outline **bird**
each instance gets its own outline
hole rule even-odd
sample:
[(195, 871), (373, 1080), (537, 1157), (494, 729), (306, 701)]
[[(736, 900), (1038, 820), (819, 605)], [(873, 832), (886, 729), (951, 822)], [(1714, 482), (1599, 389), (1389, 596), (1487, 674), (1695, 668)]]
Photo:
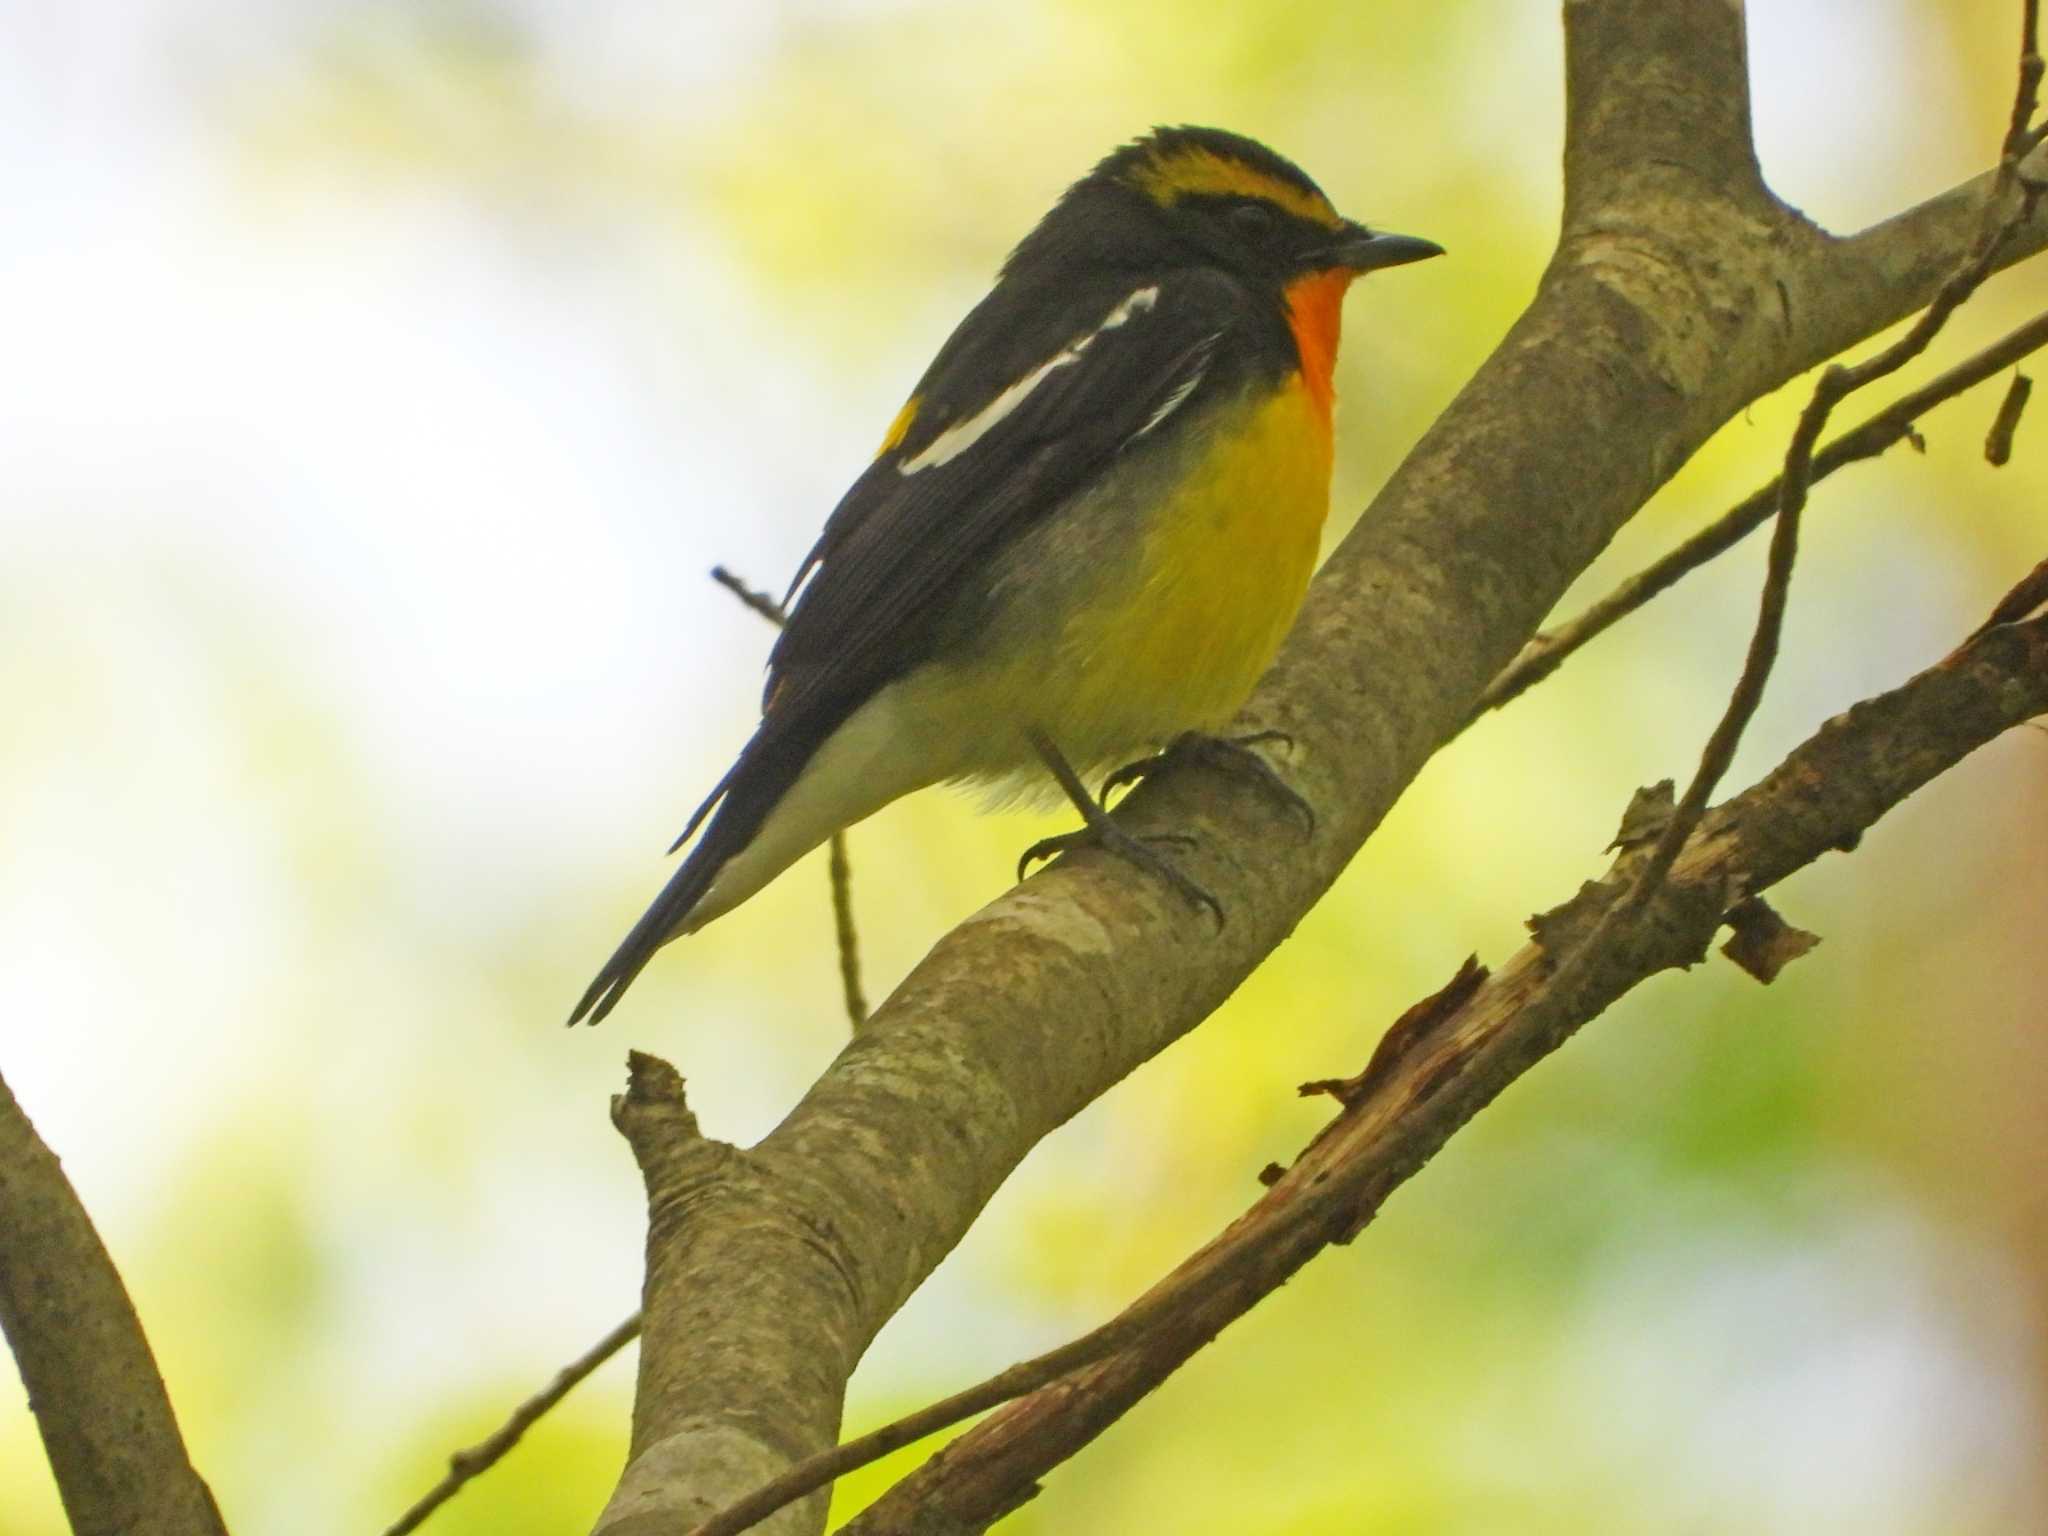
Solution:
[[(1057, 785), (1083, 818), (1081, 831), (1034, 845), (1022, 862), (1091, 842), (1145, 867), (1222, 922), (1223, 908), (1153, 844), (1119, 829), (1082, 777), (1138, 753), (1191, 752), (1246, 769), (1302, 805), (1251, 742), (1218, 737), (1274, 657), (1305, 596), (1328, 507), (1333, 448), (1334, 374), (1344, 294), (1356, 276), (1444, 254), (1439, 244), (1349, 221), (1298, 165), (1250, 137), (1207, 126), (1159, 127), (1115, 149), (1068, 189), (1004, 260), (994, 285), (943, 343), (804, 558), (785, 597), (786, 621), (771, 650), (760, 723), (669, 851), (702, 836), (584, 993), (568, 1022), (601, 1021), (661, 947), (729, 912), (818, 845), (903, 795), (939, 782)], [(1152, 754), (1110, 776), (1126, 783), (1162, 760)]]

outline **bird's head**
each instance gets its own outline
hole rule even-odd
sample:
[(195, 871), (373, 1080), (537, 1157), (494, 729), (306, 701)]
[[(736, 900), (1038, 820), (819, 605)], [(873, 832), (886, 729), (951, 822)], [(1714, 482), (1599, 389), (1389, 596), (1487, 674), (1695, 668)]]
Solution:
[(1442, 248), (1427, 240), (1376, 231), (1341, 216), (1316, 184), (1294, 163), (1252, 139), (1214, 128), (1164, 127), (1113, 152), (1068, 191), (1011, 258), (1009, 271), (1025, 261), (1082, 260), (1141, 270), (1197, 265), (1215, 266), (1253, 283), (1284, 288), (1301, 278), (1326, 273), (1352, 275), (1442, 255)]

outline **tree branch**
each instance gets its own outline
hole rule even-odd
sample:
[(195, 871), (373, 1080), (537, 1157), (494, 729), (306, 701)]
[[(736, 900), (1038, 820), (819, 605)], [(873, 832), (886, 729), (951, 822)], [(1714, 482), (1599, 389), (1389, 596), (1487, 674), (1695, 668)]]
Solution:
[(167, 1536), (225, 1536), (225, 1528), (209, 1488), (190, 1463), (164, 1384), (120, 1276), (56, 1157), (42, 1141), (4, 1081), (0, 1081), (0, 1321), (16, 1358), (56, 1480), (67, 1519), (80, 1536), (149, 1531)]
[[(772, 1475), (796, 1449), (835, 1432), (845, 1378), (826, 1375), (837, 1342), (804, 1325), (815, 1312), (799, 1303), (832, 1281), (829, 1253), (791, 1232), (778, 1192), (762, 1179), (751, 1155), (702, 1136), (684, 1098), (682, 1077), (668, 1063), (637, 1051), (629, 1053), (629, 1090), (613, 1099), (613, 1120), (632, 1148), (646, 1184), (649, 1214), (641, 1348), (628, 1468), (594, 1528), (605, 1536), (674, 1536), (677, 1512), (700, 1519), (716, 1507), (702, 1490)], [(762, 1526), (767, 1536), (788, 1536), (822, 1527), (827, 1501), (820, 1495)], [(730, 1284), (769, 1304), (736, 1328)], [(819, 1366), (780, 1363), (792, 1337), (799, 1350), (816, 1350)], [(736, 1423), (727, 1415), (740, 1402), (757, 1412)]]
[[(1834, 849), (1849, 847), (1883, 814), (1977, 747), (2048, 707), (2048, 615), (2020, 625), (1986, 629), (1933, 669), (1831, 721), (1763, 781), (1710, 814), (1644, 910), (1576, 986), (1555, 965), (1558, 949), (1610, 914), (1623, 913), (1646, 858), (1638, 845), (1570, 902), (1532, 922), (1539, 936), (1492, 976), (1470, 961), (1444, 992), (1409, 1011), (1358, 1078), (1303, 1087), (1336, 1095), (1344, 1109), (1250, 1210), (1106, 1327), (1062, 1350), (1114, 1339), (1087, 1369), (1069, 1372), (959, 1437), (842, 1529), (842, 1536), (969, 1536), (1032, 1497), (1039, 1478), (1094, 1438), (1220, 1332), (1330, 1244), (1348, 1242), (1375, 1216), (1389, 1195), (1502, 1090), (1635, 985), (1662, 970), (1697, 963), (1730, 909)], [(724, 1536), (745, 1527), (720, 1521), (692, 1534)], [(2033, 583), (2048, 588), (2048, 562)]]

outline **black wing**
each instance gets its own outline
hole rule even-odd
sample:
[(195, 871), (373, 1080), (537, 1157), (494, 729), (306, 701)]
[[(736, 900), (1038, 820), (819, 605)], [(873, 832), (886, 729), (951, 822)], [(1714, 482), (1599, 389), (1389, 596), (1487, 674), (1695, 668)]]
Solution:
[[(1233, 327), (1251, 323), (1252, 301), (1244, 289), (1220, 272), (1196, 269), (1066, 299), (1057, 306), (1067, 324), (1048, 328), (1042, 304), (1031, 323), (1040, 345), (1021, 356), (1017, 335), (1001, 333), (999, 315), (972, 314), (920, 384), (918, 413), (904, 439), (870, 465), (835, 509), (792, 587), (802, 590), (771, 656), (767, 698), (773, 705), (795, 707), (812, 693), (853, 691), (862, 699), (924, 658), (930, 629), (960, 580), (1098, 475), (1112, 459), (1199, 391), (1228, 382), (1214, 377), (1219, 344)], [(1018, 393), (1007, 412), (978, 432), (1010, 390)], [(947, 448), (972, 432), (972, 442), (948, 456)]]

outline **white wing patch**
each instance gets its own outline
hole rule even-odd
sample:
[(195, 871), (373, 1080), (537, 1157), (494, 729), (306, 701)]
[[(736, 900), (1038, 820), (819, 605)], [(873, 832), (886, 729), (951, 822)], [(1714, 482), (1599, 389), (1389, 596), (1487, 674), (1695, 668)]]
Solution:
[[(899, 466), (899, 472), (906, 476), (946, 463), (964, 453), (1011, 414), (1052, 372), (1076, 362), (1097, 337), (1154, 308), (1160, 289), (1155, 285), (1134, 290), (1109, 313), (1096, 329), (1071, 342), (1057, 354), (1005, 389), (977, 414), (942, 431), (925, 449)], [(1186, 395), (1184, 389), (1147, 426), (1147, 431)]]
[(1206, 375), (1210, 358), (1216, 341), (1220, 339), (1220, 333), (1206, 340), (1200, 354), (1200, 359), (1187, 379), (1168, 396), (1133, 436), (1132, 441), (1149, 433), (1180, 407), (1200, 384)]

